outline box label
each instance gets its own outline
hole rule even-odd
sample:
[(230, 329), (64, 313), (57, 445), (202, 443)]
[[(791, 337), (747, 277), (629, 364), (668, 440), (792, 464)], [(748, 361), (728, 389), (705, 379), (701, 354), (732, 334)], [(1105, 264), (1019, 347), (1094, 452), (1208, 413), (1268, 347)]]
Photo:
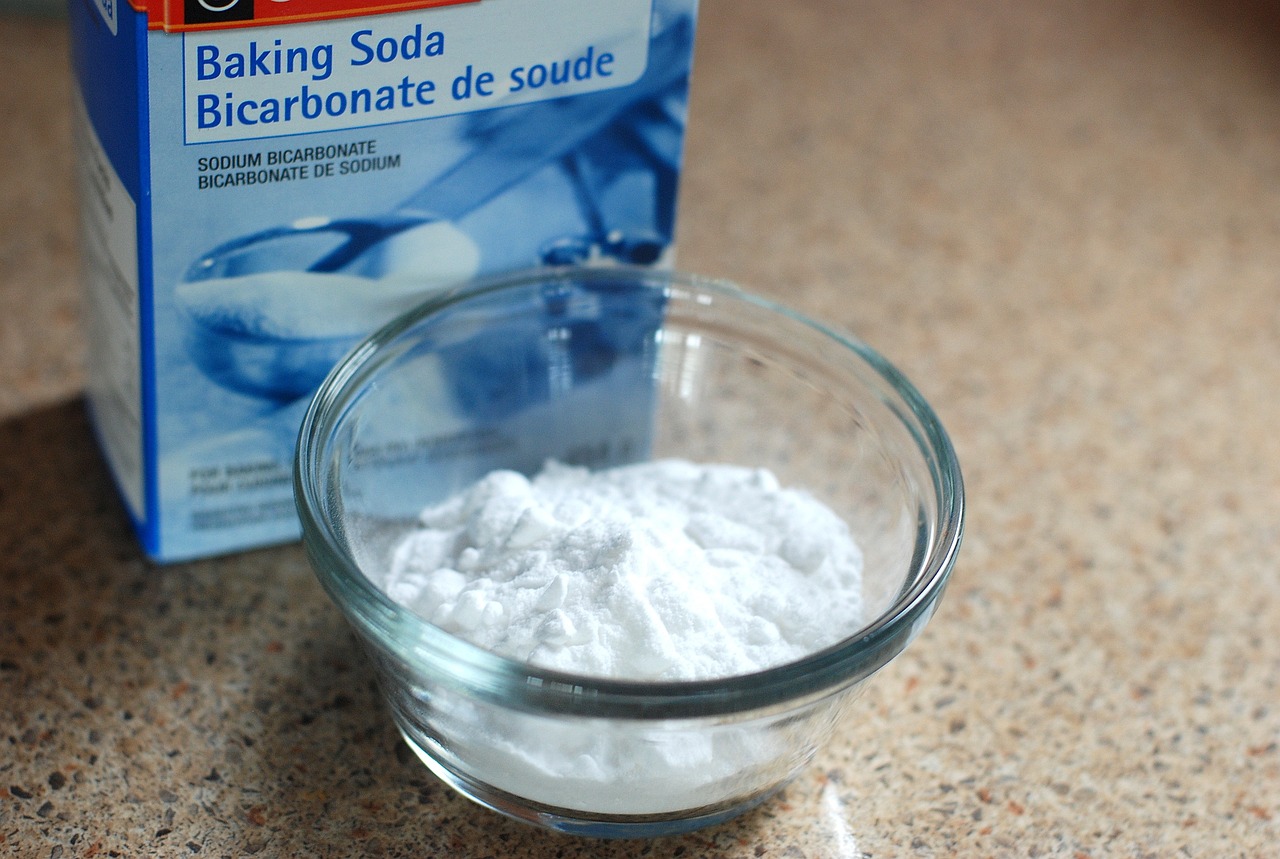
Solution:
[(651, 0), (540, 0), (529, 2), (491, 0), (448, 8), (289, 26), (284, 28), (223, 30), (183, 34), (183, 86), (186, 143), (262, 138), (373, 126), (492, 109), (629, 86), (644, 72), (648, 55)]
[(109, 31), (113, 36), (117, 34), (118, 30), (118, 9), (117, 5), (120, 0), (93, 0), (93, 4), (100, 14)]

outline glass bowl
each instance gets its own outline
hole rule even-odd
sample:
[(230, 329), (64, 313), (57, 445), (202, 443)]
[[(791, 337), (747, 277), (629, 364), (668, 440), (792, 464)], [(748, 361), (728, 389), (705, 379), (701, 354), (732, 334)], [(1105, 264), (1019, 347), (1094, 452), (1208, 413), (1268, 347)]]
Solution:
[[(861, 684), (914, 640), (937, 607), (960, 545), (963, 515), (962, 477), (951, 445), (935, 414), (905, 378), (869, 347), (724, 282), (660, 271), (574, 268), (532, 271), (442, 292), (376, 333), (343, 359), (321, 385), (303, 421), (296, 453), (295, 488), (306, 550), (319, 579), (366, 646), (395, 722), (411, 748), (434, 773), (465, 796), (507, 815), (557, 830), (604, 837), (666, 835), (724, 821), (760, 803), (803, 769), (827, 740)], [(494, 468), (535, 473), (548, 459), (600, 468), (662, 457), (768, 468), (785, 486), (802, 487), (844, 519), (864, 554), (862, 618), (831, 618), (834, 644), (793, 662), (736, 677), (678, 682), (645, 682), (575, 675), (507, 659), (457, 638), (393, 601), (375, 583), (387, 570), (389, 554), (423, 509), (465, 488)]]

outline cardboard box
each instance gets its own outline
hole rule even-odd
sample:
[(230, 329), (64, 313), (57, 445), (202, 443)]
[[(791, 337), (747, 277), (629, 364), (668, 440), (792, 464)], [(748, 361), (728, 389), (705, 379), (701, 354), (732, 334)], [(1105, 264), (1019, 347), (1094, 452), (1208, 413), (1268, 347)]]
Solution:
[(697, 0), (391, 0), (168, 0), (145, 9), (111, 0), (71, 0), (70, 19), (77, 94), (77, 140), (90, 363), (89, 404), (98, 436), (147, 552), (159, 561), (184, 559), (294, 539), (298, 533), (291, 486), (291, 459), (297, 428), (308, 398), (333, 363), (359, 339), (434, 290), (467, 278), (548, 263), (667, 265), (671, 254)]

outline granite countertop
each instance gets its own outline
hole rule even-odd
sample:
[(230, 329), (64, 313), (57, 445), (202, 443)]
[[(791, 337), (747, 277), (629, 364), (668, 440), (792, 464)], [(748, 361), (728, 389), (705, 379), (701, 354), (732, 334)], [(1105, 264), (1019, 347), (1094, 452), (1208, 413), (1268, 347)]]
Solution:
[(406, 754), (376, 696), (364, 661), (295, 545), (157, 569), (140, 556), (84, 417), (65, 34), (59, 21), (0, 18), (0, 678), (0, 854), (29, 857), (160, 856), (740, 857), (975, 856), (1268, 856), (1280, 849), (1280, 172), (1280, 17), (1268, 2), (891, 2), (707, 0), (703, 6), (680, 234), (682, 267), (729, 277), (860, 335), (912, 376), (950, 429), (966, 472), (970, 505), (966, 544), (942, 609), (920, 640), (875, 679), (829, 749), (781, 796), (740, 820), (681, 839), (607, 844), (548, 835), (498, 817), (452, 795)]

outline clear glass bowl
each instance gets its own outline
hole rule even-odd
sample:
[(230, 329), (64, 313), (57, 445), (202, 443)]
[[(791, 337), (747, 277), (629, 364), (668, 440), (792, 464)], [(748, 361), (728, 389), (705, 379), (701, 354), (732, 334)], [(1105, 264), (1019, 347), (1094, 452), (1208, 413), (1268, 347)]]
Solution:
[[(462, 794), (505, 814), (554, 829), (596, 836), (651, 836), (685, 831), (728, 819), (759, 803), (801, 771), (827, 739), (862, 683), (912, 642), (936, 609), (962, 540), (962, 476), (949, 440), (929, 406), (899, 372), (861, 343), (726, 283), (660, 271), (613, 269), (547, 269), (468, 286), (436, 296), (372, 336), (343, 360), (320, 387), (301, 426), (295, 470), (296, 495), (307, 552), (319, 578), (367, 647), (399, 731), (428, 767)], [(747, 675), (693, 682), (638, 682), (567, 674), (506, 659), (446, 633), (388, 598), (373, 582), (385, 571), (389, 550), (426, 506), (459, 491), (495, 467), (535, 472), (547, 458), (596, 467), (666, 457), (769, 468), (783, 485), (803, 487), (845, 519), (864, 554), (864, 618), (848, 622), (837, 643), (797, 661)]]

